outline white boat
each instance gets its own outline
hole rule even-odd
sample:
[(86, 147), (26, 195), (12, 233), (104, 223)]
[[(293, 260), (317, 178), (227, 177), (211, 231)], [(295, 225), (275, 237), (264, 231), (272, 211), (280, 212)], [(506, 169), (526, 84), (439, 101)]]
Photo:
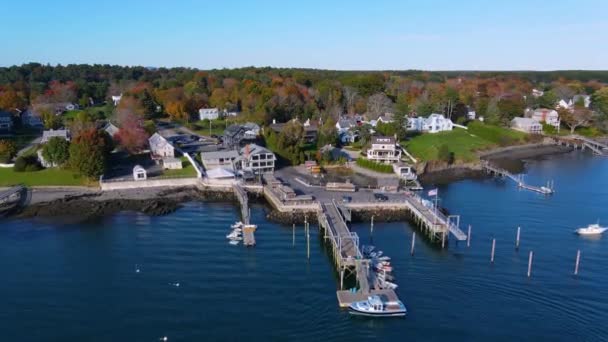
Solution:
[(607, 230), (608, 230), (608, 227), (604, 227), (600, 226), (599, 222), (595, 224), (591, 224), (586, 227), (582, 228), (579, 228), (575, 231), (580, 235), (599, 235), (603, 233)]
[(240, 229), (243, 225), (244, 224), (240, 221), (236, 221), (238, 222), (235, 222), (235, 224), (231, 225), (231, 228), (234, 229)]
[(360, 315), (380, 317), (405, 316), (407, 312), (406, 308), (401, 301), (383, 301), (380, 296), (373, 295), (368, 297), (368, 299), (363, 301), (353, 302), (349, 307), (349, 313), (356, 315)]
[(230, 240), (229, 243), (231, 245), (238, 245), (240, 241), (238, 240)]
[(390, 257), (386, 256), (382, 256), (378, 258), (378, 260), (383, 261), (390, 261), (391, 259)]
[(395, 290), (398, 286), (398, 285), (392, 282), (385, 280), (386, 281), (382, 281), (382, 284), (383, 288), (388, 289)]
[(226, 238), (230, 239), (238, 237), (240, 237), (241, 233), (242, 232), (238, 231), (234, 230), (236, 231), (232, 231), (230, 234), (226, 235)]

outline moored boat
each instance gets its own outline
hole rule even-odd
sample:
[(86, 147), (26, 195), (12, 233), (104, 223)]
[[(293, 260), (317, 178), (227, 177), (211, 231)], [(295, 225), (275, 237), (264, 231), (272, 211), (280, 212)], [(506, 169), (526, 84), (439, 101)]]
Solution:
[(608, 227), (604, 227), (600, 226), (598, 221), (598, 223), (588, 225), (587, 227), (579, 228), (575, 231), (580, 235), (598, 235), (603, 234), (607, 229), (608, 231)]
[(401, 301), (383, 301), (380, 296), (372, 295), (367, 298), (367, 300), (354, 302), (349, 306), (349, 311), (351, 314), (377, 317), (405, 316), (407, 312), (406, 308)]

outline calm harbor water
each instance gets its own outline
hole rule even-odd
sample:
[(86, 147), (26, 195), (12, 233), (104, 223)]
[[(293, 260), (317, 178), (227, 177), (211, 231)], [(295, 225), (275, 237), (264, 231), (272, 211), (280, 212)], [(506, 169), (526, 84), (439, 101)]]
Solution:
[[(560, 340), (608, 340), (608, 237), (587, 240), (572, 233), (575, 228), (600, 220), (608, 224), (608, 160), (576, 153), (529, 162), (526, 179), (532, 184), (542, 184), (551, 179), (555, 181), (557, 193), (551, 197), (518, 190), (512, 182), (499, 180), (463, 181), (440, 187), (441, 204), (462, 217), (461, 225), (473, 225), (472, 247), (452, 242), (445, 252), (418, 240), (415, 257), (408, 255), (412, 229), (408, 223), (375, 223), (372, 243), (393, 258), (398, 293), (410, 311), (408, 318), (377, 320), (350, 316), (336, 305), (335, 291), (339, 283), (321, 239), (313, 239), (310, 262), (306, 260), (305, 238), (301, 227), (296, 233), (296, 247), (292, 248), (292, 227), (266, 222), (264, 206), (252, 207), (252, 221), (259, 224), (256, 247), (229, 246), (225, 238), (230, 224), (239, 218), (237, 208), (223, 203), (189, 203), (175, 213), (161, 218), (126, 212), (84, 224), (66, 225), (17, 220), (0, 221), (0, 330), (4, 341), (157, 341), (165, 335), (171, 341), (240, 340), (249, 338), (273, 340), (453, 340), (457, 341)], [(352, 225), (364, 244), (371, 240), (368, 222)], [(572, 277), (576, 249), (582, 249), (580, 276)], [(526, 277), (528, 250), (535, 251), (532, 279)], [(514, 249), (516, 226), (522, 226), (521, 250)], [(497, 239), (495, 264), (489, 262), (492, 237)]]

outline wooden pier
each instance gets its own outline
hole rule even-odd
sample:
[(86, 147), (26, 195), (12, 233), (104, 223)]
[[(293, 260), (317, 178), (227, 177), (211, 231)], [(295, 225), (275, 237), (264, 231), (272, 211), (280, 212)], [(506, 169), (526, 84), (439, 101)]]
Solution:
[[(337, 291), (337, 297), (340, 307), (347, 307), (355, 301), (365, 300), (369, 295), (378, 294), (383, 296), (391, 300), (398, 300), (397, 294), (392, 290), (384, 290), (372, 289), (370, 284), (374, 284), (370, 270), (370, 260), (363, 257), (359, 247), (359, 239), (356, 233), (350, 231), (346, 223), (343, 215), (344, 209), (340, 209), (335, 201), (329, 202), (321, 203), (321, 209), (318, 213), (318, 217), (319, 227), (325, 231), (324, 237), (326, 241), (329, 240), (337, 270), (340, 275), (340, 290)], [(343, 283), (344, 277), (350, 274), (355, 274), (358, 286), (357, 291), (343, 289)]]
[(559, 137), (555, 137), (555, 142), (559, 145), (563, 145), (565, 146), (583, 150), (586, 148), (590, 149), (594, 154), (604, 156), (608, 156), (608, 145), (579, 135), (569, 135), (571, 136)]
[(242, 231), (243, 237), (243, 244), (246, 246), (255, 246), (256, 242), (255, 237), (255, 232), (258, 227), (250, 223), (250, 213), (248, 205), (248, 199), (246, 191), (242, 188), (240, 184), (236, 183), (233, 186), (234, 192), (240, 204), (241, 210), (241, 214), (243, 225)]
[(487, 161), (482, 161), (481, 165), (488, 173), (492, 173), (497, 176), (502, 177), (508, 178), (517, 183), (518, 187), (523, 189), (548, 195), (554, 192), (553, 188), (548, 186), (533, 186), (525, 183), (521, 177), (518, 177), (507, 171), (494, 165)]

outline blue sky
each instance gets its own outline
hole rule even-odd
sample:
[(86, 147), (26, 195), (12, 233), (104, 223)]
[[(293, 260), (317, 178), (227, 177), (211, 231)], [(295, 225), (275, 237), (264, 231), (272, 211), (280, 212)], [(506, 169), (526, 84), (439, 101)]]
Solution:
[(203, 69), (250, 66), (300, 67), (359, 70), (404, 69), (447, 70), (511, 70), (608, 69), (608, 0), (520, 0), (452, 1), (444, 0), (362, 1), (356, 0), (294, 1), (252, 0), (194, 1), (178, 0), (162, 1), (118, 0), (88, 1), (56, 0), (3, 0), (3, 28), (0, 32), (3, 50), (0, 54), (0, 66), (34, 62), (57, 64), (82, 63), (104, 63), (126, 65), (198, 67)]

